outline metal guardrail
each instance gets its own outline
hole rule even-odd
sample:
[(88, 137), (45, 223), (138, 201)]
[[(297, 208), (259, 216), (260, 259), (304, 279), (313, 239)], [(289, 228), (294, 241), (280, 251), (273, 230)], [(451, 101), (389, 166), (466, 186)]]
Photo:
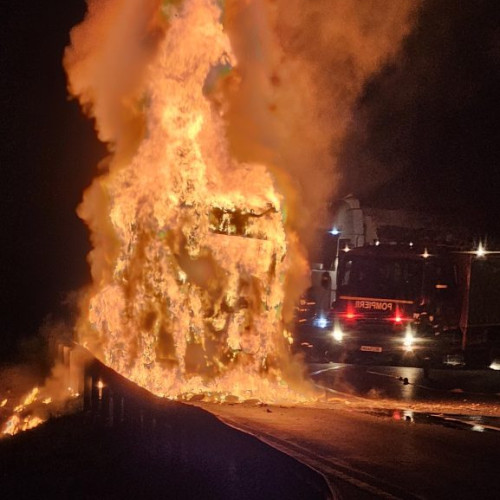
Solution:
[(81, 412), (86, 425), (99, 429), (106, 429), (121, 446), (126, 442), (130, 449), (149, 460), (154, 456), (154, 463), (164, 465), (179, 498), (200, 498), (200, 493), (205, 498), (238, 499), (270, 498), (304, 499), (319, 499), (332, 498), (332, 492), (325, 478), (316, 471), (254, 437), (226, 425), (212, 414), (198, 407), (157, 397), (111, 370), (79, 346), (62, 346), (60, 350), (61, 359), (67, 367), (69, 382), (81, 395)]

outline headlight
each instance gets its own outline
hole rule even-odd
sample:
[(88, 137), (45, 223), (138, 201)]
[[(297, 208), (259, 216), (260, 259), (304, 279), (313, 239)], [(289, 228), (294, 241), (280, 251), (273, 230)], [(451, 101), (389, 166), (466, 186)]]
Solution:
[(344, 335), (344, 333), (341, 328), (338, 322), (336, 320), (333, 330), (332, 335), (335, 341), (339, 342), (339, 343), (343, 341)]
[(415, 339), (410, 329), (411, 328), (408, 328), (405, 334), (405, 338), (404, 339), (403, 344), (406, 350), (409, 351), (413, 350), (414, 343)]
[(344, 334), (343, 333), (341, 330), (334, 330), (333, 335), (334, 340), (335, 340), (338, 342), (342, 342)]

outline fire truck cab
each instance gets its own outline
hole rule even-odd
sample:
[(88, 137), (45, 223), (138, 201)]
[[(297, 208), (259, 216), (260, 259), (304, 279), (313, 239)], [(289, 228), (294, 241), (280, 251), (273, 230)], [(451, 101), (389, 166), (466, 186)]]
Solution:
[(329, 325), (320, 348), (331, 359), (345, 360), (367, 355), (394, 360), (408, 364), (424, 365), (428, 364), (475, 365), (497, 366), (500, 362), (500, 256), (494, 251), (491, 255), (445, 248), (419, 248), (412, 245), (374, 245), (351, 249), (341, 257), (337, 277), (337, 296), (329, 316)]
[(405, 245), (375, 245), (356, 248), (344, 253), (340, 260), (337, 278), (337, 296), (332, 308), (332, 329), (329, 350), (349, 356), (358, 353), (368, 353), (416, 361), (421, 361), (440, 352), (460, 349), (461, 287), (459, 265), (447, 252)]

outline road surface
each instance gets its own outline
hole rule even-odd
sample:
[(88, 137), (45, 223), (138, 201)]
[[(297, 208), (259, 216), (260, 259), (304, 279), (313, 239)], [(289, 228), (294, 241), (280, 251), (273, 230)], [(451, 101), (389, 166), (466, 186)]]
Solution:
[(223, 405), (205, 403), (201, 405), (230, 425), (254, 435), (323, 473), (339, 498), (424, 498), (431, 499), (454, 498), (498, 498), (498, 461), (500, 457), (500, 398), (499, 373), (489, 371), (441, 370), (433, 371), (429, 381), (418, 368), (330, 364), (309, 366), (313, 380), (324, 392), (324, 401), (303, 405), (274, 406), (249, 404)]

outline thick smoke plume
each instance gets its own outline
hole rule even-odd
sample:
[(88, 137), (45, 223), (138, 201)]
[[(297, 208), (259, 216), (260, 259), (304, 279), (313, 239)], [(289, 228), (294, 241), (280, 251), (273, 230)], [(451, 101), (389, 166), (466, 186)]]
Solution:
[(230, 117), (229, 133), (234, 139), (236, 151), (244, 157), (271, 162), (281, 174), (287, 176), (295, 192), (292, 196), (301, 215), (292, 219), (296, 225), (310, 227), (312, 222), (324, 216), (325, 206), (335, 192), (337, 159), (351, 116), (351, 111), (367, 80), (398, 52), (401, 40), (408, 33), (417, 3), (413, 1), (389, 2), (382, 0), (351, 0), (321, 1), (285, 0), (273, 2), (262, 0), (243, 2), (235, 0), (227, 2), (227, 20), (239, 61), (238, 69), (241, 80)]
[[(64, 61), (68, 73), (69, 89), (96, 124), (99, 138), (109, 146), (110, 156), (103, 163), (104, 172), (86, 191), (78, 213), (89, 226), (94, 249), (89, 258), (94, 282), (81, 311), (80, 338), (115, 367), (158, 391), (162, 379), (168, 395), (175, 382), (156, 373), (160, 357), (175, 377), (194, 379), (193, 373), (200, 374), (202, 387), (235, 387), (230, 374), (234, 362), (239, 374), (267, 376), (290, 371), (281, 345), (292, 317), (293, 303), (307, 283), (306, 247), (316, 226), (320, 225), (336, 187), (336, 162), (350, 117), (350, 112), (368, 77), (395, 54), (409, 27), (415, 1), (369, 1), (227, 0), (146, 1), (142, 0), (90, 0), (86, 20), (73, 30)], [(195, 384), (182, 384), (174, 390), (195, 390)], [(207, 384), (225, 377), (225, 384)]]
[[(352, 109), (367, 80), (398, 53), (402, 39), (409, 33), (418, 3), (414, 1), (388, 2), (384, 0), (326, 0), (308, 1), (304, 0), (250, 1), (229, 0), (226, 4), (226, 21), (239, 62), (238, 69), (239, 80), (229, 116), (229, 133), (235, 153), (240, 157), (270, 164), (274, 171), (286, 196), (291, 215), (287, 223), (300, 235), (301, 242), (307, 247), (315, 235), (315, 230), (324, 225), (328, 216), (328, 205), (334, 199), (338, 179), (344, 174), (338, 170), (337, 163), (350, 122)], [(290, 275), (290, 290), (303, 290), (305, 273), (299, 265), (300, 272)]]

